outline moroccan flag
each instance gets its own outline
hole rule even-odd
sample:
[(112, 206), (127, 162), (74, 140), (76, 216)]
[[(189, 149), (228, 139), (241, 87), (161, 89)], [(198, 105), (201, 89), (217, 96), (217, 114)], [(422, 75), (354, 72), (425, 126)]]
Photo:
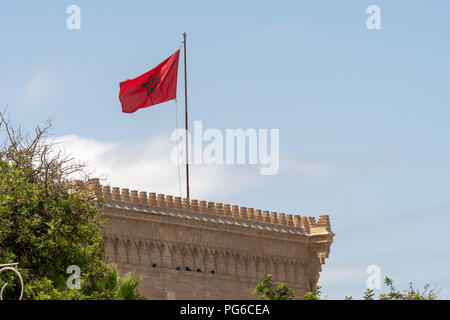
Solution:
[(139, 109), (147, 107), (171, 100), (176, 99), (177, 80), (179, 56), (180, 50), (177, 50), (175, 53), (154, 68), (138, 77), (133, 79), (128, 79), (120, 82), (120, 90), (119, 97), (122, 107), (122, 112), (127, 113), (133, 113)]

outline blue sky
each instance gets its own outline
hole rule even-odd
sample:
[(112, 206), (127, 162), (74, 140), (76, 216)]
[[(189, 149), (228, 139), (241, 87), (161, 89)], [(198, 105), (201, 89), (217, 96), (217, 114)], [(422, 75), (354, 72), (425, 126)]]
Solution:
[[(259, 169), (253, 166), (229, 166), (225, 168), (192, 167), (192, 198), (202, 199), (276, 211), (314, 216), (329, 214), (336, 237), (321, 275), (320, 283), (327, 298), (359, 297), (365, 289), (367, 265), (377, 265), (402, 288), (412, 279), (419, 286), (429, 282), (442, 288), (442, 297), (450, 299), (450, 125), (450, 59), (448, 1), (324, 1), (157, 1), (52, 1), (1, 3), (0, 8), (0, 105), (9, 105), (10, 116), (26, 128), (32, 128), (51, 116), (55, 122), (54, 136), (63, 138), (74, 154), (88, 160), (102, 173), (106, 172), (111, 182), (150, 191), (177, 193), (176, 172), (165, 161), (169, 135), (175, 127), (175, 104), (170, 102), (130, 114), (122, 114), (118, 96), (120, 81), (140, 75), (155, 66), (180, 47), (183, 32), (188, 33), (188, 56), (190, 121), (202, 120), (204, 128), (280, 128), (281, 170), (276, 176), (259, 176)], [(81, 7), (81, 30), (68, 30), (66, 9), (71, 3)], [(381, 8), (381, 30), (368, 30), (366, 8), (373, 3)], [(181, 126), (183, 101), (182, 63), (180, 64), (178, 108)]]

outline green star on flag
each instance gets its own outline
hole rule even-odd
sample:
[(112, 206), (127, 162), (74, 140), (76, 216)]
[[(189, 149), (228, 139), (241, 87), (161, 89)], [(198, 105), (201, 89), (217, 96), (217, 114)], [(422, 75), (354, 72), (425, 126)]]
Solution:
[[(148, 81), (143, 85), (141, 86), (147, 89), (147, 98), (153, 91), (157, 90), (157, 85), (160, 78), (160, 76), (157, 76), (157, 77), (153, 79), (151, 74), (150, 72)], [(152, 82), (153, 86), (151, 88), (150, 86), (150, 82)]]

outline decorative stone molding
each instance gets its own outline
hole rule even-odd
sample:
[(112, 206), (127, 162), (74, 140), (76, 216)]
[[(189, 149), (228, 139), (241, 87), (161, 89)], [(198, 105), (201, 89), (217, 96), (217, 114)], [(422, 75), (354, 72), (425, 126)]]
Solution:
[[(142, 266), (149, 265), (152, 266), (155, 262), (158, 268), (170, 268), (181, 267), (183, 271), (187, 266), (191, 271), (208, 272), (214, 271), (215, 274), (222, 274), (244, 278), (254, 279), (263, 274), (271, 273), (274, 279), (280, 281), (287, 281), (289, 271), (292, 270), (295, 279), (300, 275), (307, 275), (311, 273), (315, 274), (315, 264), (320, 262), (319, 258), (317, 262), (303, 261), (299, 261), (295, 259), (282, 258), (278, 256), (257, 256), (230, 250), (220, 250), (188, 245), (176, 242), (144, 241), (137, 239), (112, 237), (108, 236), (105, 245), (106, 250), (117, 255), (121, 247), (125, 253), (125, 259), (121, 259), (115, 258), (116, 261), (122, 261), (122, 263), (132, 264), (130, 257), (135, 253), (138, 257), (137, 264)], [(220, 256), (225, 272), (219, 272), (217, 264)], [(163, 257), (166, 252), (169, 254), (170, 262), (164, 261)], [(158, 262), (153, 257), (152, 252), (157, 252)], [(181, 261), (182, 266), (176, 266), (174, 261)], [(211, 270), (208, 269), (208, 262), (211, 262)], [(147, 256), (148, 264), (145, 261), (144, 256)], [(263, 270), (260, 269), (263, 264)]]
[(140, 266), (141, 262), (141, 255), (143, 246), (143, 242), (140, 240), (135, 240), (133, 241), (135, 246), (138, 257), (138, 263)]

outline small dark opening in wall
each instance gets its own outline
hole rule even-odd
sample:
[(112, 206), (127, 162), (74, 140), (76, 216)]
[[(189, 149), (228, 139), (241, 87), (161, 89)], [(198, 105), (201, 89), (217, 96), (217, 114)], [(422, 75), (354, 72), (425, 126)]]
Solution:
[(153, 266), (152, 267), (154, 268), (158, 265), (155, 263), (151, 265)]
[(178, 266), (177, 265), (176, 270), (180, 270), (181, 268), (182, 267)]
[(197, 272), (201, 272), (201, 270), (199, 269), (197, 269)]
[(185, 269), (187, 271), (192, 271), (187, 265)]
[(213, 270), (210, 272), (213, 274), (216, 272)]

